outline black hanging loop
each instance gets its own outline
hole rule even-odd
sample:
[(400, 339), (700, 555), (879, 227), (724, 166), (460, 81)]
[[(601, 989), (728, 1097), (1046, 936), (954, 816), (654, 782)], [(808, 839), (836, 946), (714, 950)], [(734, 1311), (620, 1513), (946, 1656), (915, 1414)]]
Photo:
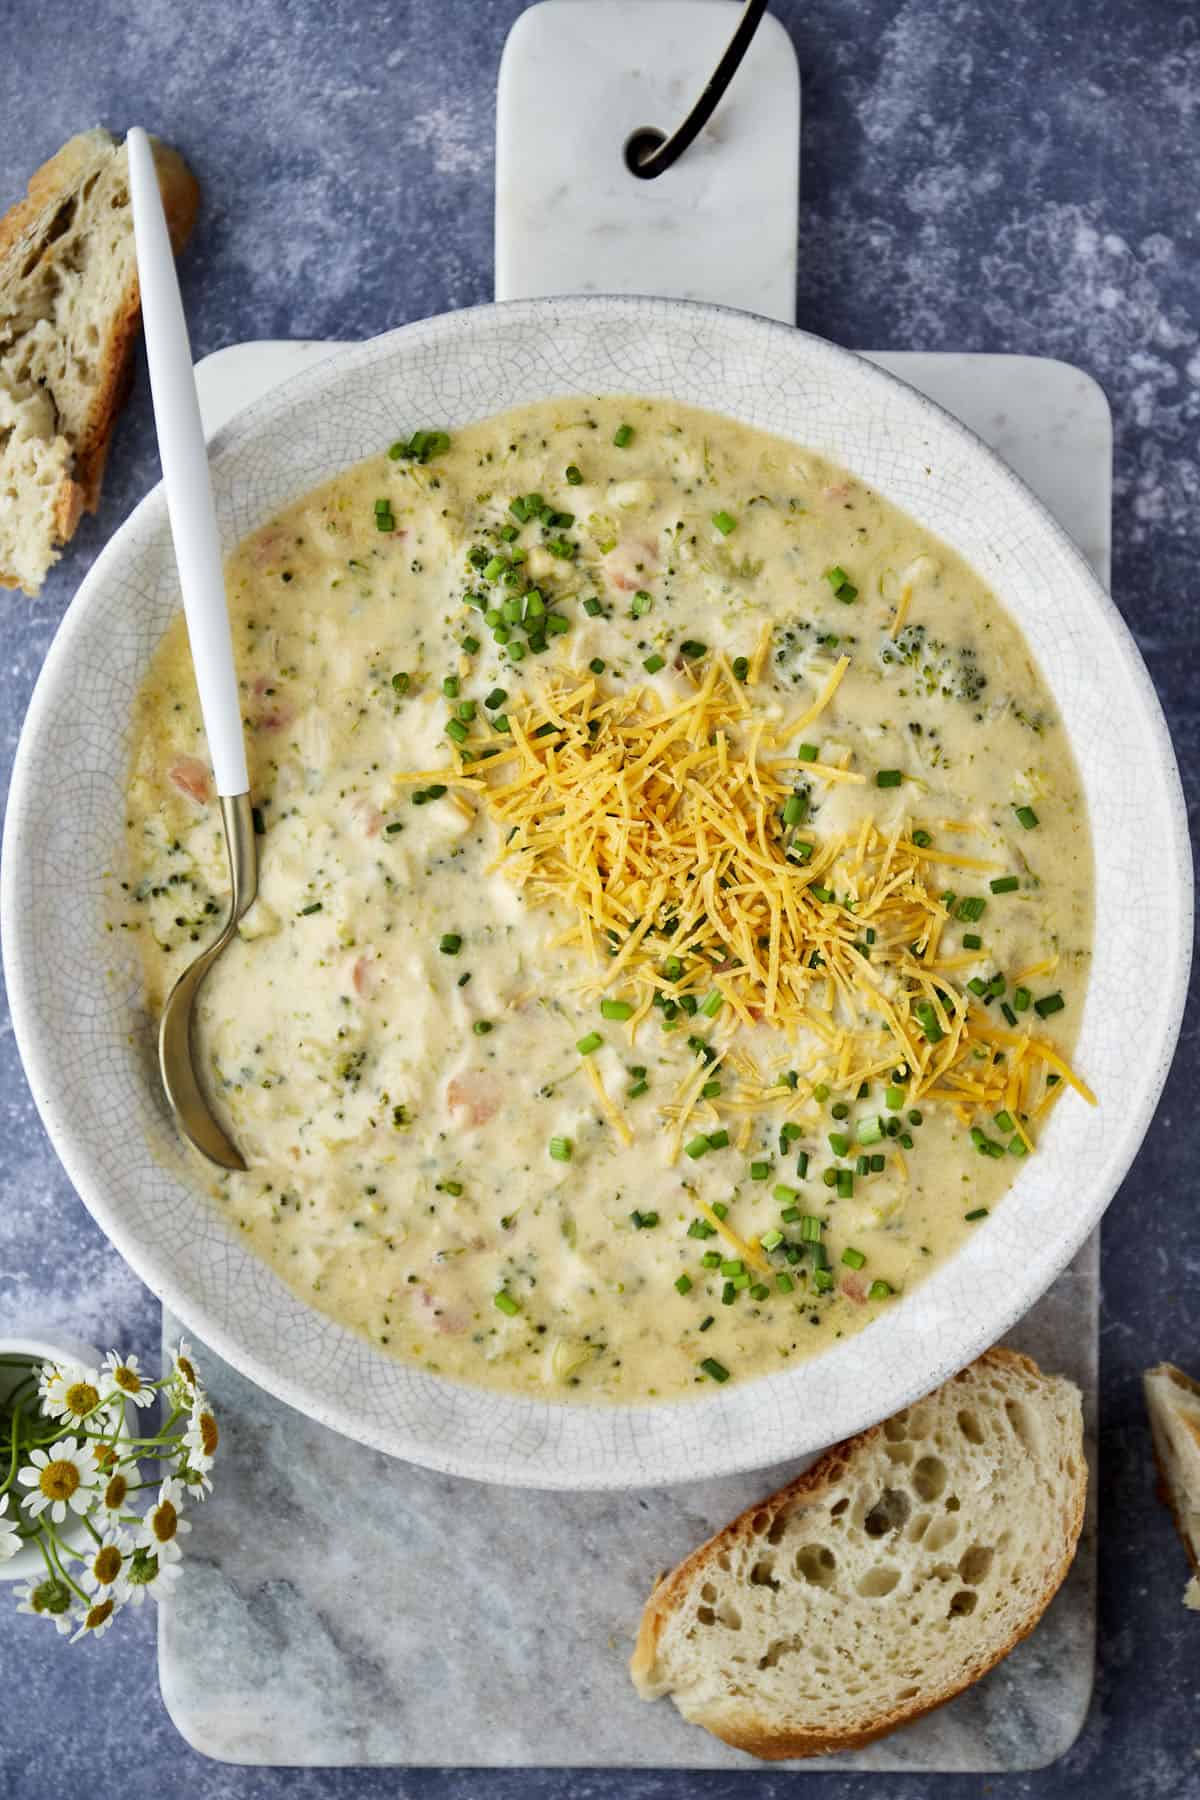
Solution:
[(746, 0), (741, 18), (717, 66), (693, 108), (669, 137), (656, 127), (643, 127), (631, 134), (625, 146), (625, 162), (631, 173), (641, 179), (655, 179), (672, 166), (694, 141), (715, 111), (747, 52), (767, 8), (767, 0)]

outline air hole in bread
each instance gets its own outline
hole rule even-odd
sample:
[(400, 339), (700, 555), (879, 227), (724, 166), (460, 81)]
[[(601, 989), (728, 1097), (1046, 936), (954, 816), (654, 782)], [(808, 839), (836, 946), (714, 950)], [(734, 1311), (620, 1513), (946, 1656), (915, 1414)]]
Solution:
[(914, 1685), (898, 1690), (896, 1695), (896, 1699), (901, 1701), (916, 1698), (921, 1691), (919, 1687)]
[(967, 1590), (960, 1590), (953, 1595), (950, 1602), (947, 1616), (951, 1618), (969, 1616), (976, 1608), (978, 1596), (975, 1592)]
[(906, 1441), (885, 1446), (886, 1455), (893, 1464), (911, 1466), (915, 1456), (914, 1446)]
[(772, 1520), (768, 1513), (760, 1511), (754, 1514), (751, 1523), (751, 1528), (755, 1535), (762, 1536), (767, 1532)]
[(1004, 1409), (1014, 1433), (1021, 1443), (1032, 1453), (1036, 1452), (1038, 1447), (1036, 1433), (1028, 1410), (1022, 1402), (1010, 1398), (1005, 1400)]
[(114, 190), (110, 200), (110, 209), (119, 210), (126, 208), (129, 204), (129, 190), (124, 184), (120, 184)]
[(796, 1575), (813, 1585), (827, 1589), (833, 1586), (837, 1567), (835, 1555), (825, 1545), (808, 1544), (800, 1547), (796, 1554), (794, 1564)]
[(945, 1510), (949, 1513), (957, 1513), (960, 1509), (961, 1503), (957, 1495), (951, 1494), (945, 1501)]
[(758, 1661), (758, 1669), (763, 1670), (773, 1668), (777, 1665), (781, 1657), (791, 1646), (785, 1640), (773, 1640), (768, 1644), (767, 1648)]
[(928, 1503), (938, 1498), (944, 1490), (947, 1479), (947, 1472), (944, 1463), (938, 1458), (926, 1455), (918, 1461), (913, 1471), (913, 1487), (919, 1499)]
[(717, 1613), (718, 1621), (733, 1631), (740, 1631), (742, 1624), (742, 1618), (740, 1612), (726, 1599), (720, 1606)]
[(833, 1519), (839, 1519), (849, 1505), (849, 1501), (847, 1497), (843, 1497), (836, 1502), (830, 1509), (830, 1517)]
[(885, 1439), (890, 1442), (899, 1442), (905, 1440), (908, 1434), (907, 1427), (907, 1415), (902, 1413), (886, 1420), (883, 1426)]
[(957, 1536), (959, 1528), (957, 1521), (951, 1517), (934, 1521), (930, 1526), (924, 1540), (924, 1547), (931, 1552), (935, 1552), (943, 1548)]
[(774, 1576), (775, 1563), (773, 1558), (768, 1557), (757, 1560), (750, 1572), (750, 1584), (769, 1587), (773, 1590), (778, 1590), (780, 1583)]
[(885, 1488), (864, 1519), (864, 1530), (869, 1537), (878, 1538), (900, 1529), (907, 1521), (913, 1507), (907, 1494), (899, 1490)]
[(787, 1509), (783, 1509), (774, 1519), (767, 1534), (767, 1542), (773, 1546), (777, 1546), (784, 1537), (791, 1514)]
[(979, 1545), (971, 1545), (960, 1560), (958, 1570), (961, 1580), (969, 1587), (976, 1587), (985, 1580), (993, 1563), (995, 1552), (991, 1546)]
[(696, 1616), (699, 1623), (706, 1626), (711, 1626), (715, 1621), (715, 1615), (711, 1607), (703, 1606), (698, 1607)]
[(729, 1553), (723, 1550), (718, 1554), (717, 1561), (718, 1566), (723, 1573), (730, 1573), (731, 1563)]
[(927, 1407), (915, 1407), (910, 1412), (908, 1418), (909, 1435), (919, 1439), (928, 1436), (934, 1424), (933, 1416)]
[(712, 1583), (705, 1583), (702, 1587), (700, 1591), (702, 1601), (708, 1604), (713, 1603), (717, 1597), (717, 1591)]
[(911, 1519), (906, 1535), (909, 1541), (913, 1543), (920, 1543), (929, 1527), (930, 1523), (930, 1515), (926, 1513), (919, 1513)]
[(957, 1415), (957, 1422), (960, 1430), (965, 1438), (970, 1442), (978, 1445), (985, 1441), (985, 1433), (976, 1414), (968, 1410), (961, 1410)]
[(884, 1597), (892, 1592), (900, 1581), (900, 1569), (886, 1565), (879, 1565), (866, 1571), (859, 1581), (856, 1590), (859, 1595), (866, 1598)]

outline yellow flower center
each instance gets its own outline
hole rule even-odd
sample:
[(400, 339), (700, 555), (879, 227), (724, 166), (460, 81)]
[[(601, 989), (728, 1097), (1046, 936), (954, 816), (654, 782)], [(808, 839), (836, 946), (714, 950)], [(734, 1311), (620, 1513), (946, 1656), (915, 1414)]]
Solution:
[(105, 1505), (113, 1510), (119, 1510), (127, 1495), (129, 1486), (127, 1478), (122, 1474), (118, 1473), (109, 1480), (105, 1490)]
[(208, 1412), (201, 1412), (199, 1419), (199, 1426), (201, 1446), (206, 1455), (211, 1456), (215, 1453), (219, 1439), (218, 1427), (214, 1416)]
[(67, 1388), (64, 1398), (67, 1408), (78, 1417), (83, 1417), (88, 1414), (99, 1404), (100, 1396), (97, 1390), (92, 1384), (85, 1382), (76, 1382)]
[(176, 1359), (176, 1370), (189, 1387), (196, 1388), (198, 1377), (194, 1366), (187, 1357), (181, 1356)]
[(114, 1610), (115, 1603), (112, 1599), (108, 1599), (89, 1609), (85, 1622), (85, 1628), (89, 1630), (96, 1630), (110, 1618)]
[(116, 1453), (112, 1446), (93, 1443), (93, 1452), (94, 1460), (100, 1468), (108, 1468), (114, 1466), (117, 1460)]
[(152, 1529), (155, 1536), (160, 1542), (168, 1542), (176, 1536), (178, 1515), (175, 1506), (168, 1500), (163, 1500), (154, 1510), (152, 1517)]
[(114, 1581), (120, 1573), (124, 1560), (121, 1553), (114, 1545), (101, 1547), (93, 1562), (93, 1572), (100, 1583), (107, 1585)]
[(135, 1370), (123, 1365), (114, 1369), (113, 1378), (116, 1385), (129, 1394), (138, 1394), (142, 1388), (141, 1381)]
[(58, 1460), (47, 1464), (40, 1474), (39, 1485), (41, 1492), (51, 1501), (68, 1501), (80, 1486), (80, 1475), (77, 1467), (72, 1461)]

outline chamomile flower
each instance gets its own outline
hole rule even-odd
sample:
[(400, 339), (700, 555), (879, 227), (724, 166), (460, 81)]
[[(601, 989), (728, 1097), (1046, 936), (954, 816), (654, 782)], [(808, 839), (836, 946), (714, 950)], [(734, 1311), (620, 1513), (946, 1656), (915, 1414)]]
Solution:
[(148, 1381), (143, 1378), (138, 1367), (139, 1360), (135, 1353), (120, 1359), (115, 1351), (109, 1351), (104, 1360), (102, 1376), (106, 1392), (115, 1387), (125, 1400), (140, 1408), (148, 1407), (153, 1403), (155, 1390)]
[(143, 1546), (136, 1549), (128, 1570), (126, 1598), (131, 1605), (140, 1606), (148, 1594), (160, 1602), (169, 1591), (182, 1572), (179, 1560), (171, 1561)]
[(52, 1416), (57, 1416), (51, 1412), (49, 1403), (53, 1404), (66, 1385), (67, 1371), (66, 1366), (51, 1362), (47, 1362), (40, 1366), (38, 1381), (38, 1395), (43, 1411)]
[(133, 1555), (133, 1542), (127, 1533), (111, 1527), (90, 1551), (79, 1580), (89, 1595), (102, 1599), (111, 1594), (118, 1594), (123, 1597), (127, 1581), (127, 1571)]
[(109, 1629), (117, 1613), (125, 1603), (124, 1595), (111, 1588), (101, 1594), (97, 1594), (88, 1605), (77, 1608), (73, 1615), (73, 1622), (77, 1627), (71, 1639), (72, 1644), (85, 1636), (99, 1638)]
[(98, 1504), (100, 1509), (114, 1520), (129, 1509), (129, 1497), (131, 1485), (130, 1474), (126, 1469), (113, 1468), (101, 1471), (101, 1485)]
[(18, 1612), (44, 1617), (52, 1618), (60, 1635), (69, 1635), (74, 1623), (71, 1616), (72, 1593), (66, 1583), (57, 1577), (44, 1576), (37, 1582), (30, 1582), (16, 1590)]
[(15, 1556), (22, 1546), (22, 1541), (18, 1534), (18, 1522), (16, 1518), (8, 1518), (9, 1494), (0, 1495), (0, 1562), (5, 1562)]
[(162, 1482), (157, 1502), (146, 1514), (136, 1538), (137, 1545), (148, 1549), (156, 1554), (160, 1561), (173, 1562), (179, 1559), (182, 1550), (177, 1538), (191, 1530), (191, 1523), (182, 1517), (183, 1489), (177, 1480), (167, 1479)]
[(87, 1511), (92, 1502), (99, 1475), (91, 1446), (85, 1441), (62, 1438), (48, 1450), (37, 1448), (31, 1454), (31, 1463), (18, 1471), (18, 1481), (32, 1492), (24, 1496), (25, 1510), (34, 1518), (48, 1509), (54, 1525), (64, 1523), (70, 1511), (81, 1514)]
[(195, 1469), (185, 1459), (176, 1468), (176, 1477), (186, 1490), (190, 1500), (203, 1501), (212, 1490), (212, 1479), (207, 1471)]
[(61, 1419), (68, 1426), (82, 1423), (87, 1418), (94, 1422), (102, 1397), (99, 1371), (79, 1365), (54, 1365), (58, 1380), (46, 1383), (46, 1391), (42, 1393), (42, 1411), (51, 1418)]
[(190, 1347), (186, 1340), (181, 1339), (178, 1348), (173, 1354), (171, 1375), (168, 1380), (168, 1391), (175, 1404), (184, 1407), (189, 1407), (195, 1397), (201, 1390), (200, 1375), (192, 1360)]
[(194, 1470), (205, 1474), (212, 1468), (219, 1441), (219, 1432), (217, 1422), (208, 1400), (202, 1389), (197, 1389), (192, 1404), (188, 1425), (183, 1438), (189, 1465)]

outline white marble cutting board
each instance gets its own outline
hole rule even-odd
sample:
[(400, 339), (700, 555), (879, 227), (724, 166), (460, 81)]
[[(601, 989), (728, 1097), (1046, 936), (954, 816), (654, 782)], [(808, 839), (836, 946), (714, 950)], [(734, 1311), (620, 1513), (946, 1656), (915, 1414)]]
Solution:
[[(750, 1759), (683, 1723), (667, 1701), (649, 1707), (635, 1698), (625, 1667), (641, 1607), (656, 1573), (793, 1471), (787, 1467), (716, 1482), (625, 1494), (551, 1494), (478, 1486), (396, 1463), (307, 1421), (251, 1385), (193, 1340), (223, 1422), (223, 1447), (214, 1499), (194, 1512), (187, 1575), (160, 1619), (160, 1683), (169, 1713), (190, 1744), (213, 1758), (255, 1764), (754, 1768)], [(1094, 1645), (1094, 1514), (1090, 1514), (1078, 1560), (1042, 1625), (1000, 1668), (950, 1706), (876, 1746), (836, 1759), (840, 1769), (998, 1772), (1042, 1766), (1063, 1754), (1079, 1732), (1091, 1695)], [(1043, 498), (1085, 550), (1102, 578), (1108, 578), (1110, 430), (1106, 401), (1088, 377), (1061, 364), (1034, 358), (894, 354), (875, 359), (942, 402), (997, 447)], [(1095, 1237), (1011, 1338), (1045, 1366), (1071, 1375), (1083, 1388), (1089, 1436), (1095, 1434), (1099, 1247)], [(222, 350), (199, 366), (204, 416), (210, 432), (240, 407), (326, 350), (326, 345), (261, 344)]]

